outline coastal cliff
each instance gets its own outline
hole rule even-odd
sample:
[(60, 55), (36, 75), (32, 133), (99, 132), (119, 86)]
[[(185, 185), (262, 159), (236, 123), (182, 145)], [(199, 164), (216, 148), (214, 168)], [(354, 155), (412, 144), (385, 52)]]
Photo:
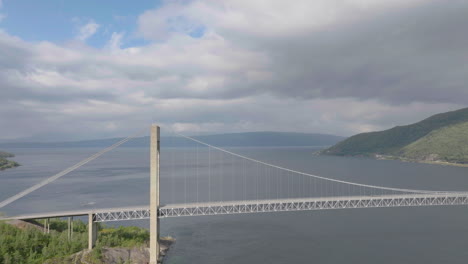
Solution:
[[(106, 247), (90, 250), (83, 250), (65, 258), (48, 260), (43, 264), (118, 264), (127, 263), (136, 264), (149, 263), (150, 252), (148, 247), (143, 246), (136, 247)], [(160, 254), (163, 260), (167, 252), (175, 241), (173, 238), (167, 237), (160, 238)], [(94, 252), (98, 249), (99, 253)]]

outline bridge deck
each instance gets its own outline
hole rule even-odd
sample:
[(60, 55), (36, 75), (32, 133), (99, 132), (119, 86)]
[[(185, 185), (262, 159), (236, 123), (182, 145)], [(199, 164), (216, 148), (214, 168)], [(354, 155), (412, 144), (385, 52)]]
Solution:
[[(225, 202), (181, 204), (167, 205), (160, 208), (159, 213), (160, 217), (198, 216), (203, 215), (233, 214), (246, 213), (274, 212), (287, 211), (319, 210), (328, 209), (347, 209), (387, 207), (433, 206), (442, 205), (468, 205), (468, 193), (436, 193), (432, 194), (419, 194), (397, 195), (371, 196), (354, 196), (332, 197), (309, 198), (284, 199), (241, 201), (233, 201)], [(111, 221), (112, 215), (103, 215), (102, 221)]]
[[(213, 215), (269, 212), (314, 210), (357, 208), (396, 207), (423, 206), (452, 205), (468, 205), (468, 193), (447, 192), (447, 193), (408, 194), (402, 195), (362, 196), (326, 197), (314, 198), (278, 199), (264, 200), (232, 201), (177, 204), (170, 204), (161, 206), (159, 210), (159, 218), (171, 217), (190, 216)], [(75, 216), (94, 215), (94, 221), (100, 222), (143, 219), (150, 218), (149, 206), (137, 206), (135, 207), (128, 207), (97, 209), (91, 209), (34, 214), (20, 215), (4, 218), (0, 220), (5, 220), (20, 219), (20, 220)]]
[(52, 218), (63, 217), (82, 216), (86, 216), (90, 214), (98, 214), (112, 212), (128, 211), (139, 210), (148, 210), (150, 206), (137, 206), (135, 207), (129, 207), (109, 208), (97, 209), (93, 208), (80, 210), (60, 211), (54, 212), (50, 212), (31, 214), (25, 214), (13, 216), (8, 216), (0, 219), (0, 221), (5, 220), (20, 220), (39, 219)]

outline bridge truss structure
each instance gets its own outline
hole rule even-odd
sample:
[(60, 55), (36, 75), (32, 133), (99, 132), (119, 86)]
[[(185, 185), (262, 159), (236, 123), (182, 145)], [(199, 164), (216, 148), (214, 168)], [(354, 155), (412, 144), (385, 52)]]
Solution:
[[(468, 205), (468, 193), (458, 193), (421, 194), (409, 195), (365, 196), (317, 198), (283, 199), (279, 200), (243, 201), (238, 201), (207, 203), (178, 204), (164, 205), (159, 208), (158, 214), (158, 218), (166, 218), (192, 216), (203, 216), (276, 212), (342, 209), (375, 208), (404, 207), (441, 206)], [(55, 217), (60, 217), (93, 215), (93, 222), (105, 222), (150, 219), (150, 213), (149, 206), (136, 206), (138, 207), (114, 208), (110, 208), (76, 211), (50, 212), (51, 213), (22, 215), (6, 218), (3, 220), (23, 219), (21, 220), (34, 219), (43, 219)]]

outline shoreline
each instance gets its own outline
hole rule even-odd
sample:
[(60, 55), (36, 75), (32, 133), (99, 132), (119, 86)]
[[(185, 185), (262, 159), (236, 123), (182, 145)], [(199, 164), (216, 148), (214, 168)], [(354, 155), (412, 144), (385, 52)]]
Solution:
[(412, 159), (398, 156), (384, 155), (380, 154), (360, 155), (338, 155), (328, 154), (321, 151), (318, 151), (313, 153), (313, 155), (318, 156), (322, 155), (326, 156), (347, 157), (360, 157), (372, 159), (377, 160), (395, 160), (403, 162), (414, 163), (430, 164), (435, 165), (449, 166), (460, 167), (468, 167), (468, 162), (467, 164), (463, 163), (459, 163), (449, 162), (437, 160), (424, 160)]
[(468, 164), (460, 163), (456, 163), (444, 161), (436, 160), (425, 160), (411, 159), (403, 157), (386, 155), (374, 154), (374, 156), (369, 156), (377, 160), (397, 160), (402, 162), (417, 163), (429, 164), (446, 166), (463, 167), (468, 167)]

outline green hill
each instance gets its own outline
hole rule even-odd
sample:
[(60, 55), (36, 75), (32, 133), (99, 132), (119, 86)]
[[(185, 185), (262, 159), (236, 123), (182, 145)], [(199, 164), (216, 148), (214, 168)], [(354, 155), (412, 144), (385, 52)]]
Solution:
[(417, 123), (404, 126), (399, 126), (383, 131), (358, 134), (338, 143), (330, 148), (322, 151), (322, 154), (332, 155), (353, 156), (377, 156), (381, 155), (418, 161), (438, 161), (456, 163), (468, 163), (468, 108), (464, 108), (459, 110), (435, 115)]
[(466, 122), (438, 129), (430, 133), (426, 136), (402, 148), (400, 156), (411, 159), (420, 159), (428, 161), (434, 161), (438, 160), (447, 162), (468, 164), (468, 122)]

